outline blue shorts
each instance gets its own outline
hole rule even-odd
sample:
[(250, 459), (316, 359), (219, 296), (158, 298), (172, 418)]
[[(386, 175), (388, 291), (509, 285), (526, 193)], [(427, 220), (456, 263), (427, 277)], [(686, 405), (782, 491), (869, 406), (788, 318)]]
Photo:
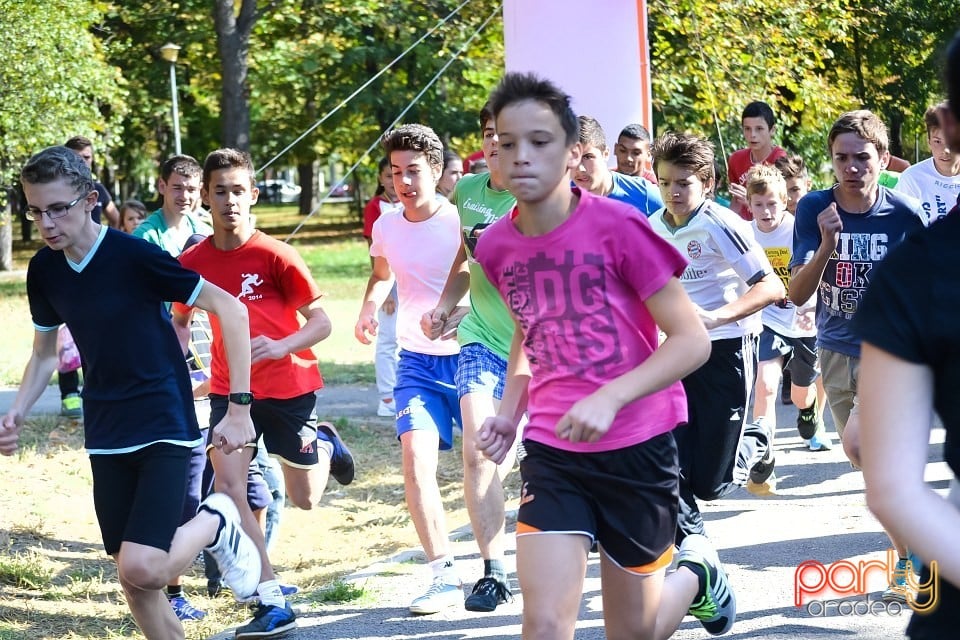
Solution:
[(482, 393), (501, 401), (505, 385), (507, 361), (481, 343), (471, 343), (461, 347), (455, 379), (458, 394), (461, 398), (470, 393)]
[(428, 429), (439, 434), (441, 450), (451, 449), (453, 442), (453, 420), (462, 425), (461, 415), (455, 382), (458, 355), (436, 356), (401, 350), (397, 370), (397, 380), (394, 392), (397, 414), (396, 423), (397, 437), (411, 430)]

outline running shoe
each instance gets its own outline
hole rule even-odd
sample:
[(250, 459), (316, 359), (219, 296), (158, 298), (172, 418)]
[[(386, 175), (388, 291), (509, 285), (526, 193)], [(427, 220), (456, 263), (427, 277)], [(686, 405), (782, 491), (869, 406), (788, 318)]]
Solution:
[(765, 483), (769, 477), (773, 474), (775, 465), (775, 455), (774, 438), (775, 428), (771, 425), (767, 425), (766, 421), (761, 419), (756, 421), (754, 424), (760, 427), (766, 433), (766, 449), (761, 459), (753, 465), (750, 471), (749, 478), (749, 483), (761, 485)]
[(339, 484), (346, 486), (354, 480), (355, 468), (354, 460), (349, 450), (341, 439), (335, 426), (328, 422), (319, 422), (318, 427), (318, 437), (322, 437), (330, 442), (333, 447), (330, 463), (330, 472)]
[(394, 418), (395, 414), (394, 404), (393, 400), (388, 401), (382, 400), (378, 403), (377, 416), (381, 417), (385, 417)]
[(79, 395), (80, 394), (72, 393), (62, 398), (60, 415), (64, 417), (73, 418), (78, 418), (82, 417), (82, 401)]
[(832, 444), (827, 436), (821, 439), (817, 434), (805, 441), (810, 451), (819, 452), (832, 450)]
[[(285, 598), (297, 594), (300, 590), (298, 586), (294, 585), (282, 584), (282, 582), (279, 586), (281, 593)], [(251, 596), (239, 601), (243, 604), (258, 605), (260, 604), (260, 597), (259, 593), (256, 593)]]
[(235, 632), (236, 640), (263, 638), (279, 636), (297, 627), (296, 614), (287, 602), (283, 608), (273, 605), (258, 605), (252, 620), (245, 625), (238, 627)]
[(892, 581), (882, 594), (881, 599), (885, 602), (893, 602), (906, 603), (909, 590), (907, 579), (908, 572), (912, 569), (907, 565), (912, 564), (907, 558), (899, 558), (896, 564)]
[(175, 614), (180, 621), (185, 621), (202, 620), (207, 613), (194, 607), (185, 597), (179, 596), (167, 598)]
[(755, 482), (752, 478), (748, 480), (746, 487), (747, 491), (756, 496), (761, 497), (768, 497), (776, 495), (777, 479), (776, 474), (772, 472), (766, 479), (761, 482)]
[(499, 604), (507, 603), (513, 601), (512, 593), (504, 583), (491, 576), (485, 576), (475, 583), (471, 594), (465, 599), (464, 606), (466, 610), (477, 612), (493, 612)]
[(712, 635), (721, 635), (730, 630), (736, 618), (736, 599), (716, 552), (704, 535), (694, 534), (685, 537), (680, 546), (678, 561), (678, 567), (685, 566), (699, 578), (699, 589), (689, 609), (689, 613), (700, 621), (701, 625)]
[(421, 615), (434, 614), (446, 608), (458, 605), (462, 602), (462, 591), (460, 585), (447, 583), (442, 577), (436, 576), (429, 589), (422, 595), (413, 600), (409, 606), (409, 611), (414, 614)]
[(221, 516), (223, 522), (214, 543), (206, 547), (217, 563), (223, 580), (230, 588), (238, 600), (256, 593), (261, 573), (261, 560), (255, 544), (242, 529), (239, 514), (233, 500), (224, 493), (213, 493), (201, 503), (200, 508)]
[(813, 404), (805, 409), (799, 409), (797, 420), (797, 428), (800, 435), (804, 440), (808, 440), (814, 437), (822, 427), (822, 421), (818, 419), (818, 403), (815, 398)]

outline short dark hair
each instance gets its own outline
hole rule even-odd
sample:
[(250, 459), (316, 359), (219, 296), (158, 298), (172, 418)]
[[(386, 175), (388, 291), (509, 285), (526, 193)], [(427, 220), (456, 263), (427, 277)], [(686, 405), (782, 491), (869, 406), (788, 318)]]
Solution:
[(45, 184), (53, 182), (59, 179), (64, 179), (79, 193), (86, 195), (95, 190), (95, 183), (90, 170), (84, 161), (75, 151), (64, 146), (55, 146), (46, 148), (32, 156), (23, 167), (20, 174), (21, 184)]
[(389, 159), (393, 151), (410, 151), (423, 152), (429, 164), (441, 172), (443, 168), (443, 145), (436, 133), (429, 127), (419, 124), (407, 124), (396, 128), (385, 134), (382, 143)]
[(865, 140), (874, 144), (879, 154), (883, 153), (888, 150), (889, 146), (887, 128), (883, 121), (875, 114), (868, 110), (856, 110), (842, 114), (830, 129), (828, 136), (828, 151), (832, 156), (832, 145), (838, 136), (847, 133), (853, 133)]
[(804, 160), (801, 156), (794, 154), (793, 155), (785, 156), (779, 158), (775, 161), (774, 165), (781, 173), (785, 179), (800, 178), (807, 178), (808, 175)]
[(706, 185), (712, 184), (715, 178), (714, 171), (715, 155), (713, 145), (710, 141), (692, 134), (684, 133), (668, 132), (655, 140), (651, 147), (655, 170), (661, 162), (665, 162), (690, 169)]
[(492, 106), (490, 100), (488, 100), (481, 109), (479, 117), (480, 121), (480, 126), (481, 132), (486, 126), (488, 122), (494, 120), (494, 114)]
[(946, 90), (949, 106), (955, 118), (960, 122), (960, 30), (954, 36), (951, 42), (948, 46), (946, 54), (945, 75), (945, 80)]
[(381, 184), (379, 179), (380, 175), (384, 170), (390, 166), (390, 162), (388, 157), (384, 155), (378, 163), (377, 178), (377, 185), (374, 196), (382, 195), (385, 191), (385, 187)]
[(92, 147), (93, 145), (92, 141), (87, 137), (79, 135), (70, 138), (62, 145), (74, 151), (80, 151), (88, 147)]
[(775, 125), (775, 118), (774, 113), (770, 106), (764, 102), (760, 101), (755, 101), (748, 104), (743, 110), (741, 118), (741, 124), (745, 118), (762, 118), (766, 121), (768, 128), (773, 129)]
[(490, 99), (495, 117), (499, 116), (503, 109), (513, 104), (527, 100), (539, 102), (545, 105), (556, 115), (565, 134), (566, 145), (573, 145), (578, 141), (579, 129), (577, 118), (571, 107), (571, 98), (550, 81), (531, 73), (510, 72), (506, 74), (491, 95)]
[(173, 173), (189, 178), (202, 175), (202, 168), (197, 160), (191, 156), (182, 154), (172, 156), (162, 163), (161, 168), (161, 178), (166, 182)]
[(578, 117), (579, 129), (579, 142), (583, 145), (588, 145), (593, 146), (602, 151), (606, 151), (607, 149), (605, 134), (600, 124), (596, 119), (589, 116), (582, 115)]
[(205, 187), (210, 184), (212, 173), (218, 170), (237, 168), (248, 171), (252, 186), (254, 183), (255, 170), (250, 156), (247, 152), (231, 148), (222, 148), (209, 153), (206, 157), (203, 165), (202, 180)]
[(450, 163), (457, 160), (461, 160), (460, 156), (451, 150), (445, 149), (442, 156), (442, 170), (445, 171)]
[(651, 142), (651, 133), (642, 125), (637, 123), (633, 123), (625, 126), (621, 131), (618, 138), (625, 137), (643, 142)]

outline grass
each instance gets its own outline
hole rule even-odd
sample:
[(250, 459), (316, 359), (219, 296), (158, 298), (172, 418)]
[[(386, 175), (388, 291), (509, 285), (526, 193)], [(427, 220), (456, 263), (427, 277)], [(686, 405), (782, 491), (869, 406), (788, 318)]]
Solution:
[[(77, 422), (42, 415), (30, 417), (23, 433), (20, 453), (2, 461), (5, 484), (0, 496), (0, 640), (141, 638), (119, 590), (114, 564), (104, 555), (93, 507), (89, 462), (82, 448), (82, 426)], [(283, 581), (299, 585), (302, 591), (290, 600), (300, 610), (319, 610), (343, 601), (367, 606), (377, 597), (344, 580), (344, 576), (379, 559), (419, 545), (404, 502), (399, 449), (391, 423), (371, 416), (367, 419), (335, 419), (336, 425), (358, 459), (358, 478), (346, 488), (331, 481), (321, 503), (311, 511), (285, 508), (278, 541), (270, 556)], [(358, 344), (352, 332), (370, 266), (365, 244), (347, 212), (333, 208), (317, 217), (294, 241), (326, 295), (323, 304), (333, 323), (333, 335), (315, 348), (327, 385), (373, 384), (373, 348)], [(21, 276), (0, 275), (0, 315), (4, 320), (0, 340), (0, 384), (16, 384), (29, 354), (32, 328)], [(186, 575), (185, 588), (194, 605), (209, 612), (206, 619), (185, 625), (188, 639), (207, 638), (248, 620), (250, 611), (226, 598), (207, 598), (202, 567), (196, 566)], [(468, 523), (462, 492), (462, 463), (457, 442), (453, 452), (441, 455), (438, 478), (450, 527)], [(301, 219), (293, 208), (257, 207), (258, 226), (282, 240)], [(37, 247), (17, 244), (16, 267), (22, 269)], [(515, 473), (505, 490), (511, 500), (519, 494)]]

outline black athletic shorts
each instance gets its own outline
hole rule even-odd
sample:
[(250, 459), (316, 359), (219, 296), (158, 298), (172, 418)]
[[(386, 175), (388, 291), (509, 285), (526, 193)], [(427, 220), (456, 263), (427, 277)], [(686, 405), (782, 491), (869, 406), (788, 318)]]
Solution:
[[(289, 399), (255, 399), (251, 407), (251, 417), (256, 433), (256, 438), (246, 446), (256, 449), (258, 441), (262, 433), (265, 446), (270, 455), (279, 458), (281, 462), (293, 467), (308, 469), (318, 464), (317, 436), (316, 393), (312, 392)], [(225, 416), (228, 405), (227, 397), (210, 394), (211, 424), (210, 434), (212, 439), (213, 427)], [(208, 439), (208, 450), (212, 445)]]
[(106, 553), (113, 556), (120, 551), (121, 543), (127, 541), (169, 551), (174, 534), (180, 525), (185, 497), (191, 448), (167, 443), (156, 443), (133, 452), (120, 454), (99, 454), (90, 456), (93, 481), (94, 504)]
[(598, 543), (608, 557), (623, 568), (639, 574), (653, 573), (671, 563), (678, 512), (678, 463), (676, 446), (672, 433), (668, 432), (641, 443), (621, 449), (595, 453), (583, 453), (560, 450), (535, 441), (525, 440), (526, 456), (520, 463), (522, 490), (516, 536), (536, 534), (543, 532), (581, 534)]

